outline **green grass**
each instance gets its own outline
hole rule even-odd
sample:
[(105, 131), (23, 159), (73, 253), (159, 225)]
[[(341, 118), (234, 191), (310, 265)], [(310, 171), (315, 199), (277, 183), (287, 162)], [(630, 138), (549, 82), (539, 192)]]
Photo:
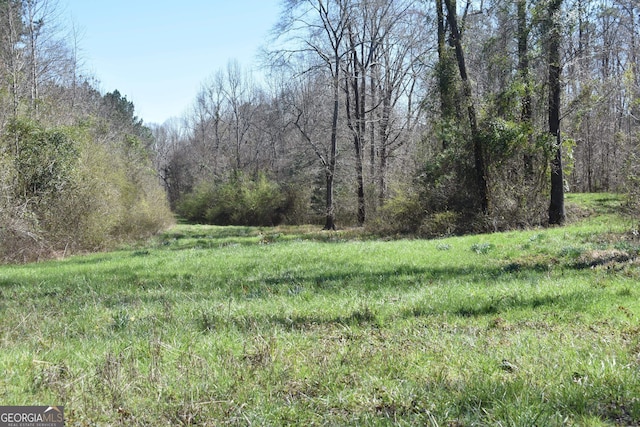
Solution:
[(640, 273), (636, 259), (640, 246), (632, 231), (634, 224), (615, 214), (622, 200), (612, 195), (571, 195), (577, 220), (565, 227), (432, 240), (381, 241), (352, 230), (330, 233), (307, 227), (268, 229), (180, 225), (145, 246), (30, 265), (0, 266), (0, 403), (13, 405), (64, 404), (68, 426), (258, 425), (605, 426), (640, 424)]

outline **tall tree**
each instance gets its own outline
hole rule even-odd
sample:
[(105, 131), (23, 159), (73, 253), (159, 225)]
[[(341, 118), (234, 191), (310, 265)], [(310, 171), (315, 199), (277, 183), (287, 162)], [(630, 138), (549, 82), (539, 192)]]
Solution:
[[(456, 82), (454, 73), (455, 67), (451, 50), (447, 41), (447, 30), (448, 26), (445, 17), (445, 13), (443, 0), (435, 0), (436, 15), (437, 23), (437, 45), (438, 61), (436, 66), (436, 70), (438, 82), (438, 88), (440, 99), (440, 113), (443, 126), (447, 126), (457, 118), (456, 97)], [(449, 146), (446, 136), (442, 140), (442, 148), (445, 149)]]
[(60, 32), (60, 27), (57, 23), (59, 10), (57, 0), (22, 0), (23, 8), (23, 20), (25, 28), (24, 40), (26, 47), (29, 71), (29, 102), (31, 114), (37, 117), (43, 97), (42, 89), (46, 83), (50, 83), (59, 77), (67, 63), (72, 60), (67, 44)]
[[(487, 214), (489, 210), (488, 189), (483, 149), (478, 126), (477, 114), (475, 104), (472, 93), (471, 83), (469, 79), (464, 52), (462, 45), (462, 34), (458, 22), (456, 0), (445, 0), (445, 4), (447, 9), (447, 18), (450, 29), (451, 39), (454, 45), (459, 72), (463, 88), (463, 96), (468, 114), (472, 142), (479, 203), (483, 213)], [(468, 2), (466, 10), (468, 8), (471, 2)]]
[(278, 52), (281, 56), (299, 55), (311, 61), (309, 70), (316, 68), (316, 64), (326, 70), (329, 76), (331, 92), (330, 137), (330, 148), (325, 169), (326, 197), (325, 230), (335, 230), (334, 182), (337, 162), (338, 137), (343, 66), (349, 52), (345, 47), (345, 40), (348, 35), (348, 29), (350, 14), (351, 0), (287, 0), (284, 5), (292, 13), (280, 23), (277, 30), (282, 37), (290, 36), (298, 46), (290, 50), (285, 50)]
[(5, 0), (0, 3), (1, 10), (0, 11), (0, 51), (2, 56), (3, 74), (4, 82), (7, 86), (11, 97), (11, 118), (18, 118), (20, 102), (22, 98), (23, 85), (25, 78), (24, 72), (25, 66), (24, 49), (20, 43), (24, 31), (22, 19), (21, 6), (21, 2), (16, 0)]
[(548, 6), (548, 67), (549, 89), (548, 111), (549, 131), (553, 141), (552, 150), (554, 154), (551, 166), (551, 191), (549, 211), (549, 224), (560, 225), (564, 223), (566, 217), (564, 203), (564, 186), (562, 156), (562, 138), (560, 129), (561, 89), (561, 75), (562, 71), (561, 56), (562, 28), (561, 17), (562, 0), (550, 0)]
[(527, 0), (517, 0), (517, 27), (518, 49), (518, 68), (519, 74), (523, 87), (523, 91), (521, 104), (521, 120), (530, 125), (533, 117), (530, 72), (529, 47), (529, 27), (527, 17)]
[[(363, 154), (366, 131), (366, 106), (367, 74), (369, 66), (376, 53), (377, 43), (375, 34), (368, 34), (366, 18), (359, 20), (354, 16), (350, 16), (347, 23), (348, 37), (346, 37), (348, 53), (345, 63), (345, 90), (346, 102), (345, 109), (348, 126), (352, 134), (354, 147), (357, 191), (357, 221), (360, 226), (364, 225), (366, 214), (364, 183)], [(367, 15), (369, 11), (368, 2), (366, 2), (361, 9)], [(351, 15), (356, 9), (350, 8)]]
[(415, 104), (418, 85), (418, 77), (423, 71), (422, 59), (427, 51), (425, 33), (419, 30), (421, 17), (416, 12), (416, 1), (393, 2), (393, 7), (381, 24), (384, 35), (380, 39), (376, 62), (375, 84), (378, 101), (374, 106), (371, 122), (377, 124), (377, 141), (376, 146), (378, 154), (378, 202), (383, 205), (388, 196), (389, 171), (392, 159), (397, 156), (397, 152), (409, 142), (423, 111)]

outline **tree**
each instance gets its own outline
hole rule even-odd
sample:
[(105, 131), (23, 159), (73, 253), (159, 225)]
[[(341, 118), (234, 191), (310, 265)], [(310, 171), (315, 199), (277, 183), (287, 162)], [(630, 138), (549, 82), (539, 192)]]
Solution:
[(518, 50), (518, 71), (523, 87), (523, 92), (521, 104), (521, 120), (531, 126), (533, 117), (530, 75), (529, 42), (529, 27), (527, 17), (527, 0), (517, 0), (517, 28)]
[[(471, 83), (468, 76), (464, 52), (462, 45), (462, 34), (459, 27), (455, 0), (445, 0), (445, 4), (447, 9), (447, 18), (449, 25), (451, 34), (451, 38), (455, 48), (455, 52), (459, 71), (463, 87), (463, 98), (467, 109), (469, 122), (471, 130), (471, 136), (477, 184), (478, 197), (482, 213), (487, 214), (489, 209), (488, 190), (483, 150), (478, 127), (476, 107), (472, 95)], [(467, 11), (470, 4), (468, 1), (467, 6)]]
[[(440, 112), (442, 125), (447, 127), (455, 121), (460, 116), (457, 106), (456, 85), (453, 55), (447, 41), (447, 31), (448, 25), (445, 19), (445, 13), (443, 0), (435, 0), (435, 5), (437, 20), (437, 46), (438, 60), (436, 66), (436, 70), (439, 98), (440, 96)], [(442, 139), (442, 149), (447, 149), (449, 144), (446, 137)]]
[(24, 30), (24, 41), (29, 72), (29, 103), (31, 114), (36, 117), (38, 116), (43, 95), (42, 90), (45, 85), (51, 87), (51, 82), (60, 78), (67, 63), (73, 61), (67, 43), (60, 34), (61, 30), (58, 24), (59, 20), (57, 15), (59, 10), (57, 0), (22, 0)]
[(103, 95), (93, 86), (93, 82), (79, 75), (77, 45), (71, 48), (61, 36), (55, 0), (0, 0), (0, 190), (3, 196), (0, 205), (0, 261), (28, 261), (51, 255), (54, 251), (65, 252), (103, 248), (115, 242), (147, 236), (168, 225), (172, 219), (165, 196), (152, 169), (149, 155), (152, 139), (151, 132), (134, 113), (134, 105), (117, 91)]
[(182, 194), (188, 192), (193, 186), (188, 182), (192, 180), (188, 171), (189, 166), (179, 161), (184, 154), (184, 150), (181, 146), (187, 139), (185, 132), (186, 127), (181, 124), (179, 119), (171, 119), (160, 125), (154, 125), (151, 129), (153, 136), (153, 155), (154, 167), (160, 179), (167, 194), (169, 202), (172, 208), (175, 208)]
[[(14, 119), (18, 118), (20, 104), (23, 94), (22, 94), (25, 77), (24, 73), (25, 65), (24, 50), (20, 44), (23, 32), (23, 26), (21, 10), (21, 1), (17, 0), (5, 0), (0, 3), (0, 19), (1, 17), (0, 34), (1, 39), (0, 48), (2, 53), (3, 77), (4, 82), (8, 87), (8, 91), (11, 96), (11, 111), (10, 116)], [(7, 121), (5, 115), (2, 125)]]
[(391, 162), (398, 150), (415, 139), (414, 132), (423, 116), (423, 112), (417, 102), (419, 98), (418, 92), (419, 78), (424, 72), (423, 59), (428, 50), (425, 32), (416, 29), (420, 27), (420, 17), (416, 9), (416, 1), (393, 2), (393, 7), (385, 16), (380, 25), (383, 29), (377, 56), (377, 64), (373, 73), (372, 84), (379, 98), (372, 113), (373, 117), (370, 121), (377, 126), (377, 140), (375, 144), (378, 157), (378, 202), (383, 205), (388, 196), (388, 184)]
[[(325, 230), (335, 230), (334, 181), (336, 173), (337, 157), (337, 125), (332, 121), (329, 127), (323, 118), (328, 100), (319, 86), (319, 83), (324, 81), (322, 74), (319, 70), (305, 73), (305, 79), (297, 81), (290, 94), (289, 105), (293, 115), (292, 122), (306, 144), (311, 147), (321, 165), (325, 180)], [(328, 132), (331, 136), (328, 143), (324, 143)], [(334, 102), (333, 107), (335, 113), (336, 104)]]
[[(357, 221), (360, 226), (364, 225), (366, 214), (363, 169), (363, 154), (366, 131), (366, 108), (367, 70), (374, 58), (377, 48), (377, 38), (375, 34), (368, 35), (366, 30), (368, 22), (359, 19), (355, 16), (348, 16), (347, 27), (348, 37), (346, 37), (348, 54), (345, 63), (345, 89), (346, 103), (345, 107), (347, 124), (352, 134), (354, 148), (358, 206), (357, 211)], [(367, 1), (361, 9), (366, 16), (369, 12)], [(350, 15), (356, 10), (350, 8)]]
[(233, 144), (234, 171), (240, 171), (243, 166), (242, 148), (248, 142), (247, 138), (253, 124), (252, 118), (256, 110), (256, 104), (254, 100), (257, 94), (255, 89), (247, 74), (243, 74), (241, 67), (237, 61), (230, 61), (227, 66), (226, 79), (226, 84), (223, 88), (223, 92), (231, 113), (230, 132)]
[(551, 166), (551, 193), (549, 211), (549, 224), (560, 225), (564, 223), (566, 215), (564, 205), (564, 186), (562, 156), (562, 138), (560, 130), (561, 75), (562, 71), (561, 56), (561, 16), (562, 0), (550, 0), (548, 6), (548, 65), (549, 87), (549, 98), (548, 109), (549, 131), (553, 141), (552, 151), (554, 155)]
[[(276, 53), (280, 58), (284, 56), (299, 55), (310, 61), (310, 66), (306, 72), (318, 67), (324, 68), (327, 72), (330, 79), (332, 109), (330, 117), (330, 147), (325, 169), (326, 193), (326, 214), (324, 230), (332, 230), (336, 229), (335, 220), (334, 191), (333, 186), (336, 172), (340, 110), (341, 81), (344, 62), (349, 52), (345, 47), (344, 41), (348, 36), (348, 28), (350, 16), (351, 0), (287, 0), (284, 7), (292, 12), (290, 16), (280, 23), (277, 30), (281, 37), (292, 36), (296, 43), (292, 50), (284, 49)], [(312, 20), (307, 23), (307, 17)]]

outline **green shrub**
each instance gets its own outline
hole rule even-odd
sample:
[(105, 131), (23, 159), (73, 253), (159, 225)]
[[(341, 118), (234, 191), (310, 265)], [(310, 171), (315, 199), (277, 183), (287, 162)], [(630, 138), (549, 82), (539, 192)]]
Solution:
[(55, 198), (61, 192), (65, 191), (65, 187), (69, 182), (79, 154), (77, 143), (65, 133), (63, 129), (46, 129), (35, 122), (17, 119), (8, 125), (6, 135), (7, 141), (12, 148), (13, 163), (17, 172), (13, 190), (14, 195), (26, 202), (38, 202), (37, 198)]
[(368, 227), (374, 232), (386, 234), (411, 234), (417, 232), (424, 217), (425, 213), (423, 206), (418, 194), (410, 189), (395, 191), (395, 195), (386, 201), (376, 214), (376, 216)]
[(431, 238), (434, 237), (444, 237), (457, 234), (460, 227), (461, 214), (451, 211), (446, 211), (444, 212), (438, 212), (427, 216), (421, 224), (419, 234), (422, 236)]
[(263, 174), (259, 175), (254, 181), (239, 173), (226, 182), (215, 184), (203, 182), (191, 193), (184, 197), (178, 205), (178, 214), (190, 221), (221, 225), (269, 226), (281, 224), (295, 205), (295, 194), (289, 190), (284, 190), (276, 183), (270, 180)]
[(214, 186), (207, 183), (200, 183), (192, 192), (188, 193), (181, 198), (177, 204), (176, 210), (179, 215), (190, 221), (198, 223), (206, 223), (206, 214), (210, 207), (213, 200), (216, 195)]

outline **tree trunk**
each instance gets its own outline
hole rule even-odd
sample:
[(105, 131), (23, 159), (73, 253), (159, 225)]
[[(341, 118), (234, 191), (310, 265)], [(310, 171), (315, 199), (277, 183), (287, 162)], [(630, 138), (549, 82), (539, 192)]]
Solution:
[[(518, 52), (518, 70), (523, 89), (520, 120), (531, 129), (533, 125), (532, 96), (530, 72), (529, 45), (528, 41), (529, 31), (529, 27), (527, 17), (527, 0), (518, 0), (517, 5), (517, 30)], [(519, 181), (528, 185), (536, 181), (534, 166), (534, 158), (527, 149), (523, 156), (523, 171), (516, 173), (522, 177)], [(528, 148), (534, 145), (534, 137), (531, 131), (528, 138)], [(526, 203), (526, 197), (518, 199)], [(527, 209), (526, 205), (521, 205), (522, 209)]]
[[(18, 117), (20, 101), (20, 89), (19, 85), (21, 72), (21, 67), (19, 54), (19, 50), (17, 46), (20, 39), (19, 26), (20, 12), (15, 10), (13, 2), (9, 1), (6, 4), (6, 13), (9, 50), (9, 57), (10, 89), (12, 100), (12, 115), (15, 120)], [(16, 136), (16, 156), (18, 153), (18, 142)]]
[(381, 103), (382, 107), (380, 116), (379, 133), (380, 146), (379, 151), (379, 200), (381, 205), (382, 205), (387, 195), (387, 175), (389, 152), (388, 153), (390, 131), (389, 131), (391, 108), (391, 95), (389, 92), (389, 88), (387, 85), (387, 90), (381, 91)]
[(381, 206), (386, 199), (387, 189), (387, 182), (386, 177), (388, 165), (388, 156), (386, 148), (386, 145), (382, 145), (380, 149), (381, 153), (380, 153), (379, 190), (379, 202)]
[(364, 68), (361, 61), (360, 62), (354, 52), (354, 71), (353, 84), (355, 104), (355, 127), (354, 144), (356, 159), (356, 175), (358, 208), (357, 213), (357, 222), (359, 226), (363, 226), (366, 218), (366, 211), (364, 187), (363, 160), (363, 155), (365, 128), (365, 104), (366, 82)]
[(562, 161), (562, 148), (560, 126), (560, 104), (561, 88), (560, 79), (562, 71), (560, 53), (561, 42), (560, 13), (562, 0), (551, 0), (549, 4), (548, 16), (549, 20), (548, 70), (549, 76), (549, 103), (548, 107), (549, 125), (549, 132), (553, 137), (554, 141), (553, 150), (555, 154), (551, 164), (551, 189), (549, 213), (549, 225), (560, 225), (564, 223), (566, 217), (564, 203), (564, 185)]
[(333, 195), (333, 183), (335, 172), (337, 152), (337, 137), (338, 125), (340, 80), (339, 82), (340, 59), (336, 53), (335, 64), (336, 69), (333, 78), (333, 101), (334, 105), (333, 109), (331, 135), (330, 150), (330, 156), (326, 173), (326, 218), (324, 230), (335, 230), (335, 213)]
[(524, 91), (522, 101), (521, 120), (526, 123), (530, 124), (532, 120), (532, 98), (530, 80), (529, 62), (528, 41), (528, 33), (529, 33), (527, 21), (527, 0), (518, 0), (517, 7), (518, 37), (518, 68), (521, 80), (524, 86)]
[(467, 72), (464, 54), (462, 47), (461, 36), (458, 25), (455, 0), (444, 0), (447, 8), (449, 25), (451, 32), (451, 36), (454, 43), (455, 50), (459, 71), (463, 86), (463, 91), (464, 101), (467, 107), (468, 115), (470, 124), (477, 184), (478, 196), (482, 213), (487, 214), (489, 209), (488, 194), (488, 189), (482, 145), (480, 140), (475, 105), (472, 98), (472, 91)]
[[(435, 0), (437, 16), (437, 43), (438, 63), (437, 68), (438, 86), (440, 98), (440, 109), (441, 117), (444, 123), (448, 123), (455, 119), (457, 115), (457, 110), (455, 100), (455, 81), (453, 78), (453, 71), (450, 53), (446, 38), (446, 30), (443, 0)], [(442, 150), (448, 149), (448, 142), (446, 138), (442, 139)]]
[(324, 230), (330, 230), (332, 231), (336, 229), (335, 222), (335, 212), (333, 198), (333, 186), (334, 174), (329, 170), (325, 170), (326, 186), (326, 216)]
[(37, 32), (40, 30), (36, 28), (35, 18), (33, 14), (32, 5), (29, 8), (29, 32), (30, 50), (31, 68), (30, 72), (31, 84), (31, 96), (30, 101), (32, 113), (34, 113), (37, 118), (38, 107), (37, 103), (39, 95), (38, 90), (38, 63), (37, 48), (36, 44), (37, 40)]
[[(375, 124), (378, 118), (376, 117), (371, 123), (369, 127), (369, 177), (371, 184), (375, 184), (376, 180), (376, 166), (377, 144), (375, 136), (376, 128)], [(375, 64), (371, 66), (370, 79), (370, 105), (375, 106), (377, 105), (377, 94), (376, 79), (378, 72)], [(370, 114), (376, 114), (374, 111)]]
[(348, 25), (349, 32), (349, 62), (346, 67), (345, 86), (347, 124), (352, 134), (355, 156), (357, 208), (357, 226), (363, 226), (366, 218), (366, 209), (364, 187), (364, 144), (366, 129), (365, 111), (366, 95), (366, 68), (364, 62), (364, 43), (360, 43), (356, 40), (352, 23)]

